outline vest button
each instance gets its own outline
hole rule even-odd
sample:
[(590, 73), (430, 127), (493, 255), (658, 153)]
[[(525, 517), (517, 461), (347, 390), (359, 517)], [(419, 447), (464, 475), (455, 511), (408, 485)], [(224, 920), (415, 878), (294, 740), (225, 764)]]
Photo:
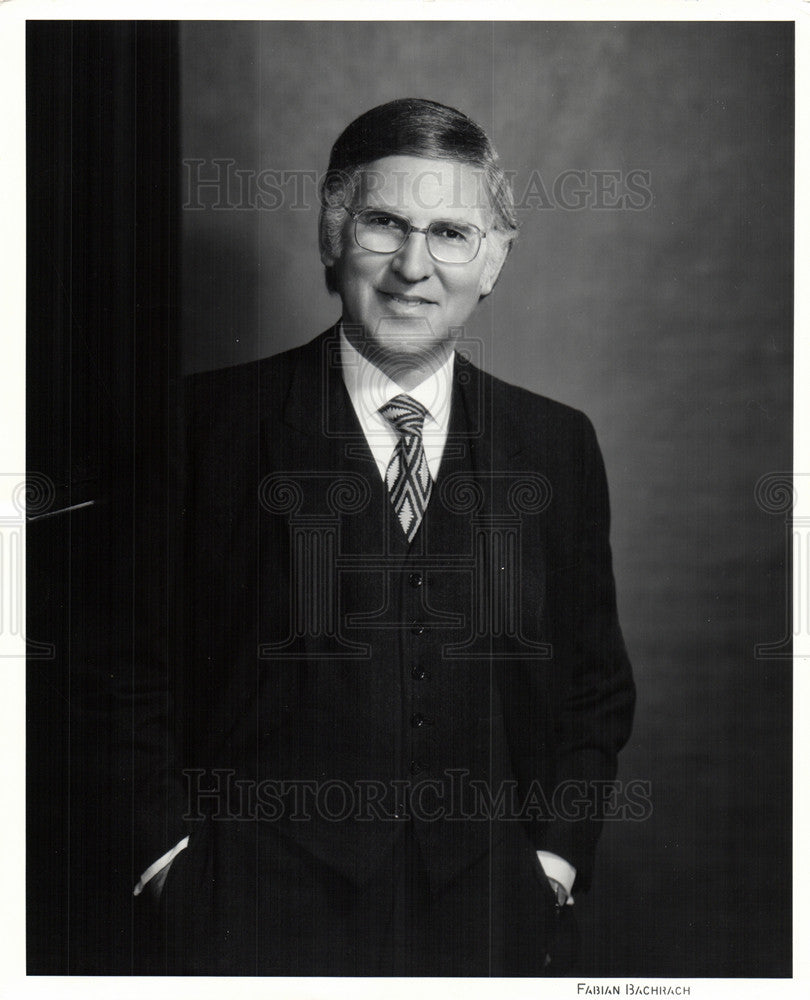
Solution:
[(416, 588), (421, 587), (423, 582), (422, 573), (416, 572), (409, 574), (409, 583), (411, 587)]
[(420, 667), (413, 667), (411, 673), (412, 678), (415, 680), (424, 680), (428, 678), (428, 675), (426, 670)]
[(419, 761), (411, 761), (409, 765), (409, 772), (413, 775), (417, 775), (421, 773), (426, 769), (424, 764)]
[(411, 723), (412, 727), (417, 728), (423, 726), (425, 721), (423, 716), (418, 713), (411, 716)]
[(422, 635), (425, 631), (425, 627), (422, 625), (417, 623), (413, 623), (411, 630), (412, 634), (417, 636)]

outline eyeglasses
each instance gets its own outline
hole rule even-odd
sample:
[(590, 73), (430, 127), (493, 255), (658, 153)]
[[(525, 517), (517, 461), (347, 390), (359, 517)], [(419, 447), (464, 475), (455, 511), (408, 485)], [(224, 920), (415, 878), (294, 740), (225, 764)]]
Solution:
[(441, 221), (434, 221), (426, 228), (414, 227), (408, 219), (379, 209), (369, 208), (357, 212), (346, 208), (347, 212), (354, 221), (354, 234), (356, 242), (361, 248), (375, 253), (390, 254), (397, 252), (406, 242), (412, 233), (425, 234), (429, 253), (438, 263), (468, 263), (475, 259), (487, 234), (471, 224)]

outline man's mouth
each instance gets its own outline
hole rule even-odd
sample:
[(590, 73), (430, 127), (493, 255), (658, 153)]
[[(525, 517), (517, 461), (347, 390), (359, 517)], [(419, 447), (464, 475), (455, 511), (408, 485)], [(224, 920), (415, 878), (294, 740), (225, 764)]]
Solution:
[(429, 300), (419, 296), (410, 295), (381, 291), (380, 294), (388, 301), (407, 306), (431, 305), (436, 304), (433, 300)]

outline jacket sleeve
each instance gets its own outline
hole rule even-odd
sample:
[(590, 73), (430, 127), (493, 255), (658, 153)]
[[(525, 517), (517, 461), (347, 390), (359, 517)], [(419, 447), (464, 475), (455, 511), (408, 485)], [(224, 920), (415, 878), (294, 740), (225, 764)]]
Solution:
[(166, 492), (143, 489), (147, 505), (134, 511), (132, 632), (127, 653), (129, 668), (120, 679), (120, 711), (127, 717), (121, 731), (127, 735), (121, 750), (123, 775), (131, 781), (130, 801), (132, 838), (131, 855), (133, 886), (149, 867), (190, 832), (183, 817), (186, 812), (185, 793), (177, 750), (178, 712), (174, 695), (176, 675), (183, 658), (183, 573), (187, 510), (185, 499), (188, 444), (187, 421), (179, 387), (177, 417), (170, 449)]
[(610, 516), (605, 468), (592, 425), (583, 414), (577, 414), (578, 424), (569, 455), (574, 472), (559, 501), (560, 544), (548, 582), (553, 622), (553, 676), (551, 768), (552, 820), (546, 823), (539, 847), (563, 857), (577, 869), (576, 890), (587, 890), (592, 878), (594, 853), (608, 807), (607, 786), (616, 778), (618, 753), (630, 736), (635, 700), (635, 686), (619, 623), (609, 538)]

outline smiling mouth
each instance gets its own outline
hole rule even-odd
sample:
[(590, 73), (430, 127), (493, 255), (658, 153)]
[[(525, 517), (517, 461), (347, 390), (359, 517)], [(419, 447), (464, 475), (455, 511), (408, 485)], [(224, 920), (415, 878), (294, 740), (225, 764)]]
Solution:
[(379, 293), (388, 301), (407, 306), (432, 305), (437, 304), (433, 301), (417, 296), (412, 296), (382, 291)]

